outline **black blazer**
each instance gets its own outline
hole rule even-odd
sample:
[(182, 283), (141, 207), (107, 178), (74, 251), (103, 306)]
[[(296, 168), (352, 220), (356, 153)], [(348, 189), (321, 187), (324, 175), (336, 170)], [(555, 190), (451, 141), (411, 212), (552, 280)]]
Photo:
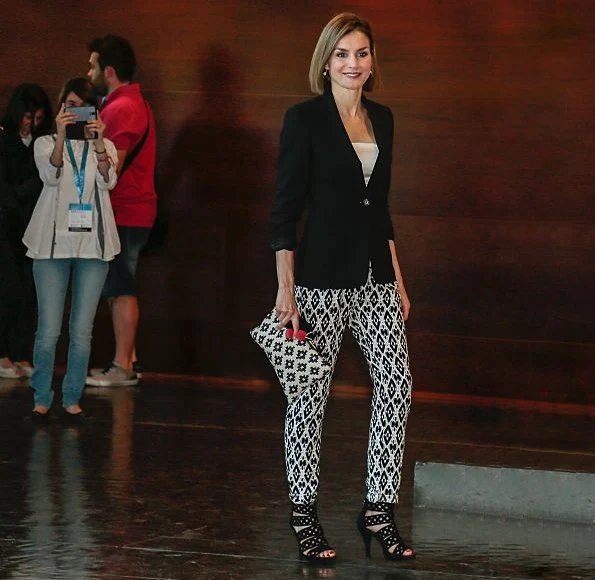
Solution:
[[(280, 139), (280, 151), (277, 169), (277, 183), (271, 218), (271, 248), (276, 251), (282, 249), (296, 250), (295, 274), (296, 284), (312, 288), (354, 288), (366, 283), (370, 262), (376, 283), (388, 283), (396, 280), (388, 240), (395, 239), (388, 206), (388, 194), (390, 186), (393, 136), (393, 118), (390, 109), (363, 97), (362, 102), (370, 118), (379, 152), (375, 166), (367, 187), (364, 180), (361, 163), (352, 145), (342, 122), (331, 91), (327, 90), (323, 95), (291, 107), (286, 113)], [(301, 240), (298, 246), (296, 234), (297, 225), (306, 207), (308, 211)]]

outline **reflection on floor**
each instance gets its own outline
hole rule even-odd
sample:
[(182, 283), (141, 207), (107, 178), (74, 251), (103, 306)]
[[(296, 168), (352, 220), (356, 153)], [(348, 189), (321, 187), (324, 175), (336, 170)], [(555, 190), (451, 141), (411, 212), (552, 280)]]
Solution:
[(415, 462), (439, 462), (595, 473), (595, 430), (589, 413), (569, 415), (417, 401), (409, 423), (404, 487), (397, 513), (402, 535), (412, 541), (419, 555), (415, 562), (385, 563), (376, 544), (367, 563), (354, 523), (362, 499), (369, 402), (361, 394), (337, 391), (329, 404), (323, 444), (320, 512), (325, 531), (340, 555), (334, 568), (315, 568), (299, 564), (289, 526), (282, 456), (283, 399), (277, 389), (241, 389), (239, 385), (201, 384), (194, 378), (147, 377), (140, 387), (131, 389), (87, 389), (84, 404), (94, 419), (81, 427), (66, 427), (56, 418), (46, 427), (35, 427), (25, 419), (31, 406), (31, 392), (24, 382), (0, 380), (0, 486), (0, 579), (263, 579), (318, 578), (358, 579), (595, 578), (595, 526), (413, 508), (413, 481)]

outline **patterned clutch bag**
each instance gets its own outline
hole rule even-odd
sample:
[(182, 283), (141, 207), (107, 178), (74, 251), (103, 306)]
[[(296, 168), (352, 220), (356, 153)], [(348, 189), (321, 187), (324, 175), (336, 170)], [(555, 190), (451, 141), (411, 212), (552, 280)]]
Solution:
[(263, 349), (273, 367), (289, 403), (298, 398), (304, 390), (315, 386), (323, 379), (331, 373), (331, 367), (321, 356), (317, 351), (314, 342), (308, 337), (304, 340), (290, 339), (286, 337), (285, 329), (278, 330), (276, 326), (280, 323), (272, 310), (264, 319), (259, 326), (255, 327), (250, 333), (255, 342)]

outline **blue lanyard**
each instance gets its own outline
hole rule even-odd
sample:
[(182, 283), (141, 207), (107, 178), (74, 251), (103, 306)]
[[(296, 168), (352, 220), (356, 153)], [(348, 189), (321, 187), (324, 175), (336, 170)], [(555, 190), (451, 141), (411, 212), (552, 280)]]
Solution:
[(80, 203), (82, 203), (83, 194), (84, 192), (85, 172), (87, 159), (89, 148), (89, 142), (85, 140), (80, 170), (77, 166), (73, 150), (72, 145), (69, 139), (66, 139), (66, 144), (73, 170), (74, 181), (78, 194)]

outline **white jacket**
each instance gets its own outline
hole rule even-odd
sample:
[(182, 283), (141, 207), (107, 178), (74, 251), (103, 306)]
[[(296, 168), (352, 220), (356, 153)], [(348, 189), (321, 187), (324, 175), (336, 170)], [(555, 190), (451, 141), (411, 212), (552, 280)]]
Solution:
[[(70, 203), (79, 203), (79, 197), (75, 186), (73, 169), (65, 144), (63, 155), (63, 166), (60, 170), (50, 163), (50, 157), (55, 145), (54, 137), (47, 135), (37, 139), (34, 144), (34, 157), (43, 184), (43, 188), (23, 238), (23, 242), (28, 249), (27, 256), (36, 259), (61, 258), (92, 258), (110, 261), (120, 252), (120, 244), (110, 200), (109, 191), (115, 187), (117, 180), (116, 170), (118, 158), (116, 148), (110, 140), (103, 139), (110, 162), (107, 183), (98, 170), (94, 145), (90, 142), (85, 174), (84, 190), (82, 202), (93, 204), (93, 227), (91, 232), (68, 232), (68, 211)], [(72, 145), (75, 158), (80, 168), (84, 144), (82, 140), (72, 140)]]

